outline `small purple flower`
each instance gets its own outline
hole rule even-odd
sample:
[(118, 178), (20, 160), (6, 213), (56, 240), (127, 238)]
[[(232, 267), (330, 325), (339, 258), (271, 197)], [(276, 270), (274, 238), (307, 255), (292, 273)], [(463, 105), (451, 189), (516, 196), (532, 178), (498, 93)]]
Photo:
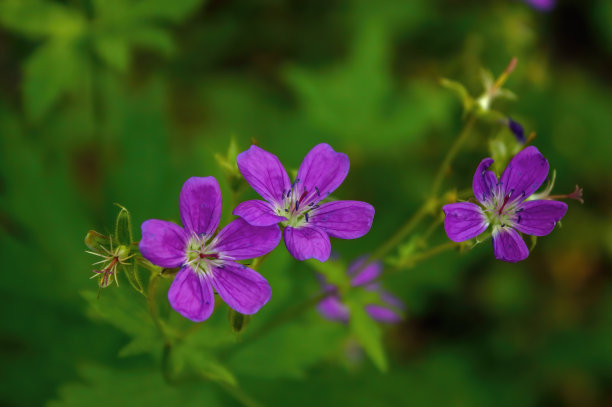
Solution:
[(548, 11), (552, 10), (555, 6), (556, 4), (556, 0), (523, 0), (533, 8), (542, 11)]
[(485, 158), (480, 162), (473, 179), (473, 192), (482, 207), (470, 202), (455, 203), (444, 206), (446, 232), (451, 241), (460, 242), (473, 238), (484, 232), (489, 225), (493, 225), (492, 239), (496, 258), (508, 262), (517, 262), (525, 259), (529, 253), (528, 248), (518, 232), (536, 236), (545, 236), (552, 232), (556, 223), (566, 214), (567, 204), (553, 200), (529, 200), (530, 196), (539, 188), (546, 179), (549, 169), (549, 163), (536, 147), (530, 146), (518, 153), (509, 163), (498, 181), (496, 175), (488, 169), (494, 161), (490, 158)]
[(254, 226), (268, 226), (280, 223), (284, 228), (284, 238), (287, 249), (298, 261), (313, 258), (323, 262), (329, 258), (331, 249), (329, 237), (352, 239), (362, 237), (371, 229), (374, 213), (373, 205), (358, 201), (334, 201), (318, 205), (321, 201), (338, 188), (348, 174), (349, 160), (346, 154), (336, 152), (327, 144), (319, 144), (308, 153), (299, 168), (296, 179), (292, 185), (282, 164), (276, 156), (254, 145), (237, 156), (237, 163), (240, 171), (245, 179), (265, 200), (252, 200), (240, 203), (234, 210), (233, 214), (239, 216)]
[[(363, 267), (367, 257), (361, 257), (351, 264), (346, 272), (351, 278), (351, 287), (363, 286), (367, 290), (378, 292), (382, 301), (385, 305), (371, 304), (365, 305), (365, 310), (374, 320), (385, 323), (399, 323), (402, 319), (400, 313), (405, 307), (402, 301), (388, 292), (382, 290), (379, 283), (375, 281), (380, 275), (382, 270), (380, 262), (373, 262)], [(321, 315), (330, 320), (348, 323), (349, 319), (349, 308), (341, 302), (337, 287), (326, 282), (323, 276), (319, 274), (324, 292), (329, 293), (329, 295), (318, 303), (317, 309)]]
[(155, 265), (167, 268), (181, 267), (168, 292), (169, 301), (172, 307), (183, 316), (195, 322), (201, 322), (210, 317), (214, 308), (214, 288), (221, 298), (233, 309), (243, 314), (254, 314), (271, 298), (271, 288), (263, 276), (235, 261), (258, 257), (273, 250), (280, 241), (281, 235), (278, 226), (255, 227), (238, 218), (224, 227), (213, 239), (213, 235), (219, 224), (222, 206), (221, 193), (217, 180), (213, 177), (192, 177), (185, 182), (180, 193), (179, 204), (181, 218), (184, 228), (170, 222), (154, 219), (147, 220), (142, 225), (142, 239), (139, 245), (141, 254)]

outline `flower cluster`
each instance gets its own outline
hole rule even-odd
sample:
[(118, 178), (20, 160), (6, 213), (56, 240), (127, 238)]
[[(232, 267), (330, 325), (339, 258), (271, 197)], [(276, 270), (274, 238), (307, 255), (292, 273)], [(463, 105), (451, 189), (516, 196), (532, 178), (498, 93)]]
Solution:
[[(227, 305), (239, 313), (249, 315), (258, 312), (272, 297), (271, 287), (263, 276), (240, 262), (265, 255), (275, 249), (283, 237), (289, 253), (298, 260), (316, 259), (322, 262), (329, 260), (331, 249), (330, 237), (355, 240), (370, 231), (375, 211), (371, 204), (359, 201), (329, 200), (330, 196), (341, 184), (349, 172), (349, 159), (345, 154), (336, 152), (327, 144), (318, 144), (306, 155), (293, 182), (276, 156), (254, 145), (236, 156), (237, 168), (244, 179), (264, 200), (251, 200), (240, 203), (232, 211), (237, 217), (218, 232), (222, 209), (222, 199), (219, 185), (215, 177), (192, 177), (185, 182), (178, 197), (182, 226), (164, 220), (150, 219), (143, 223), (139, 251), (144, 258), (159, 267), (178, 270), (168, 292), (169, 304), (184, 317), (197, 322), (207, 320), (214, 310), (216, 292)], [(474, 202), (458, 202), (443, 206), (445, 231), (451, 240), (460, 242), (477, 237), (491, 225), (495, 258), (515, 263), (526, 258), (530, 253), (520, 234), (543, 236), (549, 234), (566, 213), (567, 205), (553, 198), (569, 198), (581, 200), (581, 188), (566, 196), (550, 196), (550, 187), (540, 194), (534, 194), (548, 176), (549, 162), (534, 146), (525, 148), (513, 157), (499, 178), (490, 169), (494, 159), (486, 158), (479, 163), (473, 179)], [(378, 294), (379, 301), (365, 305), (365, 311), (375, 320), (388, 323), (399, 322), (404, 306), (400, 300), (382, 289), (377, 281), (381, 273), (381, 263), (360, 258), (347, 269), (351, 285)], [(339, 289), (321, 277), (323, 290), (326, 296), (318, 305), (319, 312), (328, 319), (346, 322), (349, 318), (349, 308), (343, 303)], [(106, 287), (117, 278), (117, 266), (126, 264), (130, 251), (123, 245), (114, 250), (110, 248), (95, 254), (103, 258), (104, 269), (93, 271), (100, 279), (100, 287)], [(509, 127), (524, 137), (522, 126), (508, 118)]]

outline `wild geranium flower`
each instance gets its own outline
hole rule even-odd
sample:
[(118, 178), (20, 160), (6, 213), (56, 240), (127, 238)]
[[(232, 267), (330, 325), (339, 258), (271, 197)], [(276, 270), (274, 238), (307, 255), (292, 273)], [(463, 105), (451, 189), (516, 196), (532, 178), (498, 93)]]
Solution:
[(518, 232), (536, 236), (545, 236), (552, 232), (556, 223), (566, 214), (567, 204), (559, 201), (530, 198), (546, 179), (549, 169), (549, 163), (536, 147), (531, 146), (522, 150), (511, 160), (498, 180), (495, 174), (488, 170), (494, 160), (486, 157), (480, 162), (473, 179), (473, 193), (481, 206), (468, 202), (455, 203), (444, 206), (446, 232), (451, 241), (460, 242), (473, 238), (484, 232), (490, 224), (493, 228), (492, 236), (495, 258), (509, 262), (517, 262), (526, 258), (529, 253), (527, 246)]
[(371, 229), (374, 213), (373, 205), (358, 201), (336, 201), (318, 204), (340, 185), (348, 174), (349, 160), (346, 154), (336, 152), (327, 144), (319, 144), (308, 153), (299, 167), (296, 180), (292, 184), (282, 164), (276, 156), (254, 145), (237, 156), (237, 163), (240, 171), (245, 179), (266, 201), (252, 200), (241, 203), (232, 212), (254, 226), (268, 226), (280, 223), (284, 228), (284, 238), (287, 249), (298, 261), (313, 258), (323, 262), (329, 258), (331, 247), (329, 237), (348, 239), (358, 238), (364, 235)]
[(184, 229), (171, 222), (154, 219), (145, 221), (142, 225), (142, 239), (139, 245), (140, 251), (144, 257), (156, 265), (166, 268), (181, 267), (168, 292), (169, 302), (174, 309), (185, 317), (196, 322), (205, 321), (214, 310), (214, 288), (221, 298), (233, 309), (243, 314), (254, 314), (271, 298), (271, 289), (266, 279), (253, 270), (235, 261), (249, 259), (266, 254), (275, 248), (280, 241), (281, 235), (278, 226), (255, 227), (240, 219), (234, 220), (225, 227), (213, 238), (214, 233), (220, 221), (222, 203), (219, 185), (214, 177), (192, 177), (185, 182), (180, 193), (179, 204), (181, 219)]
[[(397, 323), (401, 321), (401, 313), (405, 307), (402, 301), (388, 292), (383, 290), (377, 280), (382, 271), (382, 267), (379, 261), (369, 263), (364, 268), (364, 263), (368, 258), (362, 257), (352, 263), (347, 270), (347, 274), (351, 277), (351, 286), (355, 287), (360, 286), (367, 290), (378, 292), (382, 301), (385, 305), (369, 304), (365, 306), (365, 310), (374, 320), (385, 323)], [(324, 290), (329, 295), (318, 303), (317, 309), (321, 315), (330, 320), (334, 321), (345, 322), (349, 321), (350, 313), (349, 308), (342, 302), (338, 292), (338, 288), (331, 284), (327, 283), (323, 275), (318, 275)]]

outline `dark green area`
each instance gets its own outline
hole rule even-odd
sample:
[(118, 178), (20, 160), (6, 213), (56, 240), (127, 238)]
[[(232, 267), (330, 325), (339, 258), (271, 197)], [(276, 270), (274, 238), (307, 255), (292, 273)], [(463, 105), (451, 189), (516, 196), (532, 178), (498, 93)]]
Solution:
[[(612, 141), (612, 25), (610, 0), (565, 0), (549, 14), (538, 13), (519, 1), (385, 0), (288, 1), (284, 0), (1, 0), (0, 5), (0, 278), (0, 405), (15, 406), (253, 406), (603, 406), (612, 404)], [(287, 168), (295, 170), (308, 150), (322, 141), (349, 155), (352, 169), (336, 197), (371, 202), (377, 210), (372, 232), (359, 240), (331, 242), (345, 262), (375, 250), (418, 209), (429, 191), (438, 166), (463, 126), (461, 101), (438, 82), (443, 77), (462, 82), (474, 97), (482, 92), (481, 68), (500, 74), (513, 56), (519, 65), (506, 84), (519, 99), (495, 101), (494, 108), (522, 123), (558, 174), (554, 193), (570, 193), (578, 183), (584, 188), (584, 206), (572, 200), (562, 226), (538, 241), (528, 260), (514, 265), (496, 261), (488, 241), (464, 253), (449, 251), (386, 278), (385, 285), (408, 305), (404, 323), (381, 327), (359, 317), (348, 326), (324, 321), (311, 306), (286, 323), (271, 323), (316, 294), (319, 287), (309, 264), (296, 262), (281, 245), (259, 268), (273, 288), (273, 299), (236, 335), (221, 300), (214, 314), (168, 355), (142, 296), (120, 275), (120, 287), (105, 288), (97, 300), (97, 280), (90, 280), (94, 257), (84, 253), (87, 230), (115, 234), (116, 202), (131, 212), (134, 239), (140, 239), (140, 223), (150, 217), (178, 221), (178, 193), (187, 177), (214, 175), (223, 189), (225, 219), (231, 219), (230, 185), (214, 154), (225, 154), (234, 135), (240, 152), (254, 142), (279, 156)], [(476, 163), (489, 154), (490, 140), (511, 137), (502, 123), (478, 122), (444, 180), (442, 191), (470, 189)], [(422, 248), (417, 241), (439, 217), (428, 215), (402, 247), (404, 254), (448, 241), (440, 225)], [(164, 297), (171, 280), (162, 280), (158, 292), (161, 316), (178, 332), (194, 326), (170, 310)], [(172, 381), (162, 374), (162, 363), (168, 372), (193, 372)], [(272, 326), (266, 335), (249, 338), (263, 326)], [(256, 196), (247, 188), (240, 199)], [(365, 353), (352, 335), (360, 335)]]

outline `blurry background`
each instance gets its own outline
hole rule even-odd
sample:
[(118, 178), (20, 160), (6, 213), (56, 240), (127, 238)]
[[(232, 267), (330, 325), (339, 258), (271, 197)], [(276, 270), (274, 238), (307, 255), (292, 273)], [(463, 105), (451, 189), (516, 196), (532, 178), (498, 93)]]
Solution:
[[(371, 202), (378, 210), (371, 233), (355, 241), (333, 241), (333, 246), (347, 261), (375, 249), (420, 205), (439, 164), (462, 125), (460, 102), (437, 82), (442, 76), (463, 82), (474, 96), (481, 93), (480, 67), (499, 74), (514, 55), (520, 62), (506, 85), (520, 98), (494, 105), (538, 134), (535, 143), (557, 171), (556, 193), (571, 193), (576, 183), (584, 187), (585, 205), (572, 201), (562, 226), (540, 241), (527, 260), (516, 265), (495, 261), (489, 242), (463, 254), (449, 252), (389, 278), (384, 284), (407, 303), (406, 322), (384, 329), (390, 369), (381, 374), (348, 337), (344, 326), (325, 321), (313, 310), (253, 345), (246, 343), (225, 363), (247, 395), (265, 406), (391, 406), (612, 406), (612, 301), (611, 132), (612, 1), (561, 0), (551, 12), (540, 12), (517, 0), (476, 1), (428, 0), (395, 1), (181, 0), (3, 0), (0, 4), (0, 292), (0, 406), (158, 405), (241, 406), (240, 397), (212, 382), (166, 385), (159, 370), (161, 341), (125, 347), (133, 333), (148, 329), (148, 315), (135, 312), (145, 302), (125, 284), (105, 290), (96, 303), (96, 280), (90, 280), (93, 257), (85, 254), (83, 240), (88, 229), (110, 233), (119, 202), (132, 212), (138, 239), (140, 223), (147, 218), (177, 219), (179, 187), (190, 176), (216, 175), (227, 198), (229, 189), (213, 155), (225, 152), (233, 134), (244, 151), (253, 141), (279, 156), (287, 168), (297, 168), (307, 150), (322, 141), (351, 156), (351, 170), (337, 197)], [(280, 249), (260, 268), (275, 290), (272, 300), (252, 321), (253, 326), (317, 292), (312, 272)], [(469, 188), (476, 163), (488, 154), (488, 140), (507, 130), (502, 125), (479, 125), (458, 157), (444, 188)], [(230, 334), (224, 304), (196, 337), (205, 347)], [(430, 243), (447, 241), (442, 229), (438, 228)], [(118, 312), (119, 299), (137, 302)], [(433, 221), (430, 217), (417, 232), (422, 232)]]

